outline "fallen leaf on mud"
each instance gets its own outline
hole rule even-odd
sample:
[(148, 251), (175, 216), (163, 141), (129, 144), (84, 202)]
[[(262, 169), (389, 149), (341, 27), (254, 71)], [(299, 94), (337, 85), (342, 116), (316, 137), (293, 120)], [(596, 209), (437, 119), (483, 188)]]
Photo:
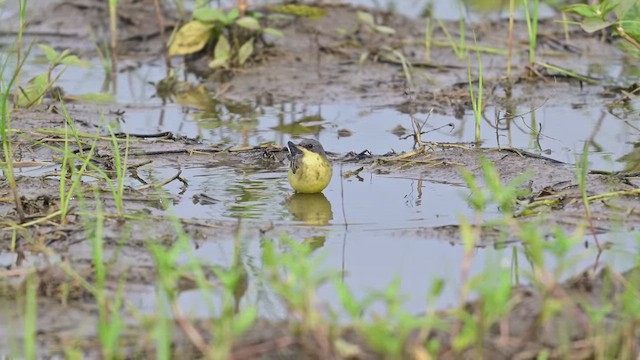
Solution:
[(339, 338), (334, 341), (334, 344), (336, 351), (340, 356), (340, 358), (359, 358), (363, 353), (360, 347), (354, 344), (348, 342), (340, 338)]

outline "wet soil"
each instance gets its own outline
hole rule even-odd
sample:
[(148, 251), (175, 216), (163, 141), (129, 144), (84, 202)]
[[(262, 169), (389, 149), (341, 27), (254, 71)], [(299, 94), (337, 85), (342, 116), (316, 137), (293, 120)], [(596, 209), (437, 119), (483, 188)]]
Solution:
[[(82, 181), (80, 192), (85, 198), (73, 200), (68, 218), (46, 217), (60, 208), (60, 175), (65, 119), (58, 103), (50, 99), (47, 105), (12, 111), (14, 160), (18, 169), (37, 169), (37, 175), (18, 175), (17, 184), (26, 216), (21, 227), (7, 179), (0, 179), (0, 221), (4, 270), (0, 274), (0, 300), (15, 310), (0, 313), (2, 347), (7, 348), (20, 329), (22, 308), (10, 306), (23, 296), (27, 277), (35, 272), (38, 285), (38, 341), (47, 354), (60, 353), (72, 342), (89, 356), (97, 356), (97, 303), (73, 272), (91, 284), (94, 277), (88, 226), (81, 221), (81, 212), (94, 212), (99, 204), (107, 216), (104, 227), (105, 262), (109, 265), (108, 289), (114, 292), (124, 279), (124, 291), (133, 299), (154, 293), (157, 281), (154, 261), (148, 250), (149, 242), (170, 246), (178, 237), (165, 205), (177, 196), (162, 190), (168, 183), (179, 182), (188, 188), (190, 179), (180, 177), (183, 164), (267, 169), (286, 176), (285, 152), (275, 144), (230, 147), (167, 134), (132, 135), (128, 144), (130, 169), (124, 199), (128, 220), (118, 219), (116, 206), (104, 181)], [(204, 57), (190, 59), (186, 65), (200, 75), (202, 83), (222, 101), (272, 105), (290, 101), (306, 103), (342, 102), (396, 108), (408, 114), (433, 110), (454, 116), (470, 109), (466, 60), (458, 60), (449, 46), (433, 46), (429, 63), (423, 60), (424, 23), (395, 14), (373, 11), (378, 22), (396, 30), (394, 35), (382, 35), (366, 29), (356, 32), (356, 8), (343, 5), (326, 5), (327, 16), (318, 20), (298, 18), (271, 25), (284, 31), (283, 39), (274, 39), (248, 67), (224, 75), (224, 85), (217, 81), (222, 76), (201, 66), (210, 60)], [(358, 148), (352, 154), (329, 154), (335, 164), (356, 164), (364, 172), (464, 184), (461, 168), (482, 179), (481, 159), (490, 160), (506, 184), (533, 168), (536, 172), (520, 187), (524, 190), (515, 211), (517, 221), (541, 223), (549, 233), (556, 225), (571, 231), (585, 226), (585, 209), (573, 166), (520, 150), (479, 148), (469, 144), (429, 144), (411, 156), (392, 153), (371, 155)], [(560, 358), (565, 350), (589, 359), (595, 350), (587, 340), (589, 334), (582, 321), (585, 315), (576, 298), (586, 299), (599, 308), (602, 299), (620, 295), (615, 285), (610, 295), (601, 290), (604, 280), (618, 284), (626, 277), (607, 269), (597, 272), (587, 272), (562, 284), (549, 284), (550, 294), (542, 294), (530, 287), (517, 290), (512, 312), (504, 322), (492, 325), (482, 346), (485, 358), (534, 358), (543, 348)], [(486, 103), (508, 111), (515, 104), (537, 106), (556, 103), (582, 103), (586, 97), (598, 102), (621, 100), (623, 95), (587, 82), (567, 78), (538, 67), (526, 69), (526, 23), (517, 22), (512, 83), (505, 82), (505, 55), (483, 55)], [(348, 328), (339, 330), (337, 335), (357, 349), (349, 356), (338, 354), (328, 339), (328, 329), (319, 327), (316, 333), (302, 334), (291, 330), (293, 321), (260, 321), (235, 344), (234, 358), (376, 358), (374, 352)], [(104, 2), (85, 0), (49, 2), (30, 13), (26, 37), (91, 55), (94, 48), (86, 29), (90, 27), (105, 37), (108, 17)], [(119, 55), (123, 61), (149, 61), (161, 58), (162, 39), (178, 21), (174, 11), (163, 9), (159, 18), (151, 1), (123, 1), (119, 13)], [(588, 196), (617, 192), (621, 194), (592, 202), (590, 228), (594, 234), (606, 233), (614, 226), (631, 232), (640, 223), (636, 207), (639, 182), (636, 172), (608, 173), (590, 171), (586, 180)], [(584, 35), (580, 29), (566, 33), (560, 24), (548, 20), (542, 24), (539, 60), (587, 74), (589, 66), (618, 51), (610, 42)], [(115, 173), (113, 145), (104, 124), (127, 118), (127, 108), (120, 105), (68, 104), (68, 111), (79, 133), (99, 135), (92, 164), (110, 175)], [(192, 219), (176, 215), (196, 248), (204, 241), (231, 241), (239, 224), (229, 219)], [(478, 45), (506, 48), (506, 21), (474, 26)], [(309, 227), (252, 223), (249, 231), (257, 238), (284, 232), (296, 238), (314, 234)], [(152, 356), (148, 337), (134, 336), (144, 327), (129, 317), (130, 343), (124, 344), (129, 357)], [(397, 230), (400, 235), (408, 233), (458, 244), (461, 235), (456, 226)], [(518, 237), (492, 225), (485, 226), (476, 246), (494, 246), (497, 241), (516, 242)], [(540, 327), (542, 303), (549, 295), (565, 302), (567, 311)], [(173, 352), (193, 358), (201, 355), (177, 324)], [(411, 84), (403, 75), (400, 60), (389, 56), (389, 49), (400, 49), (415, 70)], [(573, 349), (560, 350), (554, 335), (559, 323), (567, 327)], [(416, 334), (406, 347), (408, 354), (429, 337), (437, 336), (449, 345), (449, 334)], [(164, 179), (145, 177), (144, 169), (175, 168), (175, 176)], [(88, 152), (94, 140), (87, 136), (69, 145), (74, 152)], [(15, 22), (8, 21), (0, 27), (6, 41), (14, 36)], [(194, 322), (205, 338), (210, 339), (209, 326), (205, 319)], [(442, 346), (442, 358), (460, 358), (446, 345)], [(184, 290), (193, 287), (193, 279), (184, 279)], [(443, 39), (442, 29), (436, 29), (433, 38)], [(466, 306), (473, 312), (482, 304), (470, 303)], [(445, 25), (454, 33), (458, 24), (449, 23)], [(16, 245), (15, 253), (8, 253), (13, 239)], [(471, 62), (473, 74), (478, 74), (477, 63)], [(337, 28), (347, 29), (348, 35), (339, 35)], [(471, 352), (462, 355), (472, 359), (479, 354)]]

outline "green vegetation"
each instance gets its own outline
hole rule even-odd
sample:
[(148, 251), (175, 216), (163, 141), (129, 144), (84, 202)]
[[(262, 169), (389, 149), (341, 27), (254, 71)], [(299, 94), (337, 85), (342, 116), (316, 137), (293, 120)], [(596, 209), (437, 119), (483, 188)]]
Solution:
[(200, 7), (194, 11), (192, 20), (183, 25), (176, 34), (168, 50), (168, 56), (175, 56), (192, 54), (202, 50), (209, 44), (216, 44), (213, 53), (213, 59), (209, 64), (209, 68), (222, 68), (242, 67), (254, 53), (254, 46), (257, 40), (261, 40), (262, 33), (283, 36), (280, 31), (273, 28), (261, 26), (259, 20), (264, 15), (254, 12), (240, 17), (240, 11), (235, 8), (226, 12), (219, 9), (207, 7)]
[(583, 19), (579, 23), (583, 30), (589, 33), (596, 32), (605, 29), (611, 29), (613, 33), (620, 37), (624, 40), (624, 48), (630, 52), (636, 55), (640, 54), (640, 4), (634, 0), (605, 0), (592, 4), (573, 4), (564, 8), (564, 12), (576, 14)]
[(468, 59), (468, 70), (467, 77), (468, 81), (470, 98), (475, 121), (475, 142), (479, 144), (481, 141), (481, 128), (482, 114), (484, 110), (483, 105), (483, 75), (482, 58), (478, 49), (476, 52), (476, 56), (478, 71), (478, 78), (477, 93), (473, 89), (473, 83), (471, 73), (471, 58)]

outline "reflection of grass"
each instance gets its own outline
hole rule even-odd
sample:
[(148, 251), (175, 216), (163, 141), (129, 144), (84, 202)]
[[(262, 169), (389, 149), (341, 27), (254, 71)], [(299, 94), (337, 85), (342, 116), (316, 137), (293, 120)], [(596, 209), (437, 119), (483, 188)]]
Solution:
[[(482, 120), (483, 104), (483, 74), (482, 59), (480, 55), (479, 51), (476, 51), (476, 55), (478, 70), (478, 83), (477, 94), (473, 89), (473, 82), (471, 76), (471, 61), (472, 60), (468, 59), (468, 78), (469, 92), (473, 110), (475, 122), (475, 142), (479, 143), (481, 139), (481, 130), (480, 125)], [(475, 34), (474, 37), (475, 40)]]
[(86, 217), (84, 217), (87, 236), (91, 244), (91, 256), (94, 272), (95, 290), (94, 295), (96, 299), (98, 307), (98, 335), (100, 339), (102, 358), (109, 359), (118, 357), (121, 339), (120, 339), (124, 326), (124, 320), (120, 311), (123, 299), (123, 287), (124, 283), (121, 281), (113, 299), (108, 298), (107, 288), (106, 290), (107, 270), (104, 263), (104, 216), (98, 191), (94, 191), (95, 207), (95, 217), (92, 217), (93, 222)]
[(23, 346), (24, 350), (24, 358), (28, 360), (36, 359), (37, 353), (36, 351), (37, 347), (37, 314), (38, 310), (37, 305), (37, 293), (38, 281), (35, 275), (29, 275), (27, 278), (25, 299), (24, 303), (25, 309), (25, 314), (23, 334), (24, 338), (24, 342)]

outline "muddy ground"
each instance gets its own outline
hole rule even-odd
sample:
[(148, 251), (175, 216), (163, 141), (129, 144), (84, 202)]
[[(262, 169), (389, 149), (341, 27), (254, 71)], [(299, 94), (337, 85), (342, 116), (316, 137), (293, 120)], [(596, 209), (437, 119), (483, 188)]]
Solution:
[[(471, 108), (467, 86), (467, 64), (445, 46), (433, 46), (430, 63), (423, 60), (424, 23), (387, 12), (372, 11), (379, 22), (396, 30), (392, 36), (366, 31), (346, 36), (336, 33), (335, 28), (356, 29), (356, 9), (345, 5), (325, 5), (327, 16), (318, 20), (299, 18), (270, 25), (284, 31), (284, 39), (269, 39), (274, 47), (264, 48), (248, 67), (225, 75), (226, 83), (219, 82), (221, 74), (206, 69), (207, 58), (194, 56), (186, 64), (218, 101), (247, 103), (256, 108), (291, 101), (306, 103), (351, 102), (374, 107), (393, 107), (409, 114), (428, 110), (458, 116)], [(65, 120), (59, 102), (49, 98), (44, 105), (12, 111), (13, 143), (16, 166), (31, 167), (46, 165), (43, 176), (18, 176), (17, 184), (29, 226), (20, 226), (8, 181), (0, 179), (0, 220), (4, 271), (0, 273), (0, 299), (6, 309), (20, 299), (27, 274), (38, 273), (38, 341), (44, 354), (58, 354), (71, 342), (88, 356), (97, 355), (96, 300), (65, 270), (65, 265), (91, 283), (93, 277), (90, 245), (79, 212), (97, 207), (93, 197), (97, 188), (105, 214), (116, 214), (116, 208), (104, 184), (96, 181), (81, 184), (86, 203), (74, 201), (67, 222), (62, 225), (58, 217), (37, 221), (59, 209), (60, 151), (62, 136), (49, 130), (63, 130)], [(130, 145), (130, 183), (125, 193), (126, 213), (144, 220), (107, 218), (105, 225), (105, 258), (109, 260), (109, 288), (115, 290), (123, 277), (127, 294), (151, 294), (156, 286), (155, 264), (146, 247), (151, 233), (154, 241), (169, 246), (177, 235), (164, 210), (172, 195), (161, 190), (167, 181), (181, 181), (188, 187), (189, 179), (181, 179), (178, 166), (174, 179), (142, 179), (136, 173), (139, 169), (191, 164), (268, 168), (286, 175), (285, 153), (277, 145), (265, 144), (251, 148), (222, 146), (166, 134), (161, 137), (133, 136)], [(427, 177), (450, 183), (464, 183), (460, 168), (481, 177), (480, 158), (489, 159), (506, 183), (532, 168), (536, 173), (520, 187), (525, 190), (515, 211), (519, 222), (540, 222), (548, 232), (556, 225), (571, 231), (585, 226), (585, 211), (573, 166), (515, 149), (488, 149), (469, 144), (430, 144), (425, 138), (425, 146), (408, 158), (397, 154), (367, 154), (364, 149), (354, 149), (352, 154), (330, 154), (334, 163), (358, 164), (365, 172), (398, 174), (409, 177)], [(526, 23), (517, 21), (512, 85), (505, 85), (505, 55), (483, 55), (486, 104), (496, 105), (507, 113), (515, 104), (537, 106), (558, 103), (583, 104), (585, 97), (602, 104), (623, 101), (624, 95), (610, 87), (567, 78), (538, 67), (531, 69), (526, 67)], [(88, 57), (95, 55), (87, 28), (97, 29), (98, 37), (107, 37), (107, 11), (102, 0), (49, 1), (29, 10), (25, 43), (38, 41)], [(540, 349), (550, 349), (552, 357), (563, 357), (553, 336), (554, 326), (570, 320), (562, 316), (540, 328), (536, 322), (541, 310), (541, 295), (532, 289), (521, 288), (514, 298), (518, 305), (508, 319), (510, 334), (501, 333), (498, 323), (486, 337), (485, 358), (535, 358)], [(119, 56), (122, 72), (141, 63), (162, 64), (162, 44), (180, 18), (170, 9), (163, 9), (161, 19), (156, 16), (153, 1), (123, 1), (119, 17)], [(301, 335), (291, 331), (287, 320), (280, 323), (260, 321), (235, 346), (234, 358), (327, 358), (344, 356), (325, 343), (326, 332)], [(587, 192), (590, 196), (618, 191), (627, 193), (591, 202), (591, 234), (605, 234), (614, 226), (630, 231), (640, 224), (637, 207), (638, 175), (632, 166), (624, 173), (590, 172), (587, 176)], [(618, 49), (607, 39), (585, 35), (580, 29), (571, 26), (567, 43), (563, 27), (551, 20), (542, 20), (538, 58), (582, 74)], [(604, 278), (621, 282), (619, 275), (606, 270), (598, 273), (587, 272), (555, 288), (552, 294), (573, 310), (570, 338), (577, 358), (590, 358), (593, 354), (582, 321), (584, 310), (566, 293), (577, 293), (595, 303), (608, 296), (618, 296), (615, 287), (609, 295), (599, 291)], [(108, 133), (99, 121), (101, 112), (109, 122), (128, 117), (126, 105), (96, 105), (66, 102), (78, 132), (106, 136), (98, 142), (93, 163), (108, 174), (114, 174), (113, 153)], [(209, 239), (233, 239), (237, 223), (222, 219), (198, 220), (180, 218), (183, 228), (196, 244)], [(506, 49), (506, 21), (474, 25), (477, 44)], [(254, 223), (249, 231), (266, 238), (284, 232), (295, 238), (314, 233), (310, 228)], [(0, 323), (16, 326), (0, 326), (1, 347), (8, 349), (20, 326), (21, 307), (14, 314), (2, 311)], [(486, 224), (477, 246), (492, 246), (498, 241), (520, 241), (512, 234)], [(383, 56), (387, 48), (400, 49), (416, 70), (411, 85), (402, 75), (402, 65)], [(127, 357), (149, 357), (154, 351), (147, 337), (129, 336)], [(408, 230), (458, 244), (460, 235), (456, 226)], [(351, 355), (356, 358), (377, 357), (350, 329), (340, 329), (339, 336), (360, 349)], [(174, 353), (194, 357), (201, 355), (177, 326)], [(8, 20), (0, 26), (5, 44), (13, 40), (17, 23)], [(406, 348), (413, 357), (417, 342), (424, 341), (424, 334), (416, 334)], [(446, 344), (442, 345), (442, 358), (458, 358)], [(131, 318), (130, 334), (138, 333), (140, 324)], [(8, 254), (12, 237), (16, 242), (16, 255)], [(370, 54), (362, 66), (358, 64), (364, 51)], [(92, 141), (86, 138), (82, 151), (88, 151)], [(433, 35), (442, 41), (444, 35), (438, 28)], [(428, 336), (439, 336), (447, 344), (447, 335), (435, 333)], [(458, 24), (446, 24), (454, 34)], [(182, 66), (180, 59), (172, 59), (176, 67)], [(82, 150), (74, 143), (74, 151)]]

